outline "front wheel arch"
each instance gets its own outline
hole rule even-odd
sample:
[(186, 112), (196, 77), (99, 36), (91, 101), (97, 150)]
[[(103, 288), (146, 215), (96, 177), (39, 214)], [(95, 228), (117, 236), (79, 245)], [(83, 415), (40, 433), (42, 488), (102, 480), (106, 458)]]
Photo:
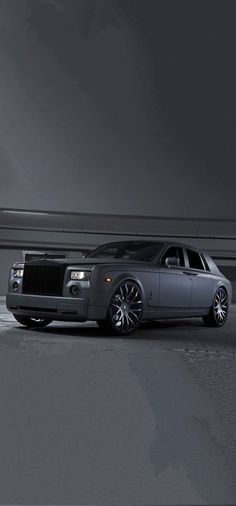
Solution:
[[(104, 330), (110, 331), (114, 334), (119, 335), (128, 335), (134, 332), (138, 327), (142, 319), (144, 302), (144, 292), (142, 287), (138, 281), (133, 277), (121, 277), (113, 288), (107, 309), (106, 318), (97, 322), (100, 328)], [(117, 300), (112, 300), (117, 296)]]
[(145, 298), (145, 291), (143, 286), (139, 279), (139, 278), (136, 277), (132, 275), (129, 275), (128, 278), (126, 273), (126, 275), (122, 274), (117, 278), (115, 283), (113, 287), (112, 288), (111, 294), (108, 303), (108, 305), (107, 310), (114, 292), (118, 288), (121, 283), (126, 282), (132, 282), (136, 283), (142, 294), (143, 302), (144, 304)]

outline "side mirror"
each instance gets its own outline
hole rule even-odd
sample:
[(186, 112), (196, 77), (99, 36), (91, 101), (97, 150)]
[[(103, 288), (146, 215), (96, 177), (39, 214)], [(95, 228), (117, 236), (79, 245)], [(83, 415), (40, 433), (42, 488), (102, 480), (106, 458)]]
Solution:
[(180, 265), (180, 259), (176, 257), (167, 257), (165, 260), (165, 266), (169, 268), (174, 267), (179, 267)]

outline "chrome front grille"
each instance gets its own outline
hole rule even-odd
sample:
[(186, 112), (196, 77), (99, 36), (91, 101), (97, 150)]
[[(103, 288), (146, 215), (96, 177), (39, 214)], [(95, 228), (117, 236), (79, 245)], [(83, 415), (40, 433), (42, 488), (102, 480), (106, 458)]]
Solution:
[(24, 271), (22, 292), (25, 294), (43, 295), (52, 296), (62, 296), (63, 288), (63, 282), (64, 276), (65, 266), (56, 263), (56, 262), (47, 261), (41, 260), (43, 261), (33, 261), (25, 264)]

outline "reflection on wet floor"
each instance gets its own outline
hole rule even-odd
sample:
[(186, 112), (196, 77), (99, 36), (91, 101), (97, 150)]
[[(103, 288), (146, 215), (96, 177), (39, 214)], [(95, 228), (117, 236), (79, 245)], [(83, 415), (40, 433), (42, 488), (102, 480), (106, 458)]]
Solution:
[(154, 504), (236, 504), (236, 409), (235, 404), (236, 382), (235, 376), (236, 310), (235, 305), (224, 329), (209, 329), (202, 324), (200, 319), (144, 323), (135, 335), (125, 338), (104, 336), (94, 322), (83, 324), (55, 322), (43, 329), (24, 329), (3, 309), (0, 315), (0, 368), (1, 372), (0, 399), (2, 414), (0, 425), (0, 503), (35, 503), (35, 498), (42, 503), (98, 503), (114, 504), (114, 495), (119, 503)]
[(85, 343), (93, 348), (104, 351), (111, 349), (115, 352), (119, 350), (128, 351), (132, 349), (133, 352), (148, 348), (152, 353), (169, 352), (183, 353), (188, 356), (190, 361), (195, 360), (196, 356), (200, 357), (206, 355), (210, 358), (216, 355), (223, 359), (234, 355), (236, 351), (236, 336), (233, 322), (228, 322), (223, 329), (212, 329), (204, 327), (199, 319), (191, 320), (145, 322), (135, 334), (125, 338), (105, 336), (93, 321), (85, 324), (62, 322), (52, 322), (48, 327), (40, 329), (28, 329), (23, 327), (11, 316), (6, 319), (5, 314), (0, 321), (2, 325), (0, 346), (9, 346), (25, 352), (28, 348), (41, 350), (42, 353), (53, 352), (61, 349), (65, 353)]
[[(184, 469), (188, 478), (203, 501), (216, 504), (234, 504), (236, 500), (236, 432), (235, 428), (236, 414), (234, 402), (236, 387), (236, 383), (234, 375), (235, 357), (228, 358), (226, 362), (222, 364), (220, 355), (216, 354), (209, 359), (207, 354), (195, 355), (195, 360), (187, 354), (150, 354), (141, 352), (129, 355), (129, 363), (131, 370), (135, 373), (155, 416), (156, 424), (155, 436), (150, 449), (150, 453), (157, 477), (165, 473), (167, 477), (169, 469)], [(176, 482), (176, 494), (181, 504), (181, 490)], [(228, 483), (226, 488), (222, 487), (222, 483)], [(230, 384), (230, 393), (225, 395)], [(222, 477), (217, 481), (216, 476)]]

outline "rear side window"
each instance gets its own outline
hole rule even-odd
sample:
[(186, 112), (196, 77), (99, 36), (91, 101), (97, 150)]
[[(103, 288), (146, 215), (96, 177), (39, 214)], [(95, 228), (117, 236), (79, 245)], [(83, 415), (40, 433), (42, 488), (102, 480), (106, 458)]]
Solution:
[(203, 256), (205, 255), (201, 254), (201, 257), (203, 261), (205, 268), (207, 271), (210, 271), (210, 269), (205, 257)]
[(187, 249), (187, 254), (189, 262), (189, 266), (190, 268), (204, 270), (204, 266), (200, 256), (199, 253), (193, 250)]

